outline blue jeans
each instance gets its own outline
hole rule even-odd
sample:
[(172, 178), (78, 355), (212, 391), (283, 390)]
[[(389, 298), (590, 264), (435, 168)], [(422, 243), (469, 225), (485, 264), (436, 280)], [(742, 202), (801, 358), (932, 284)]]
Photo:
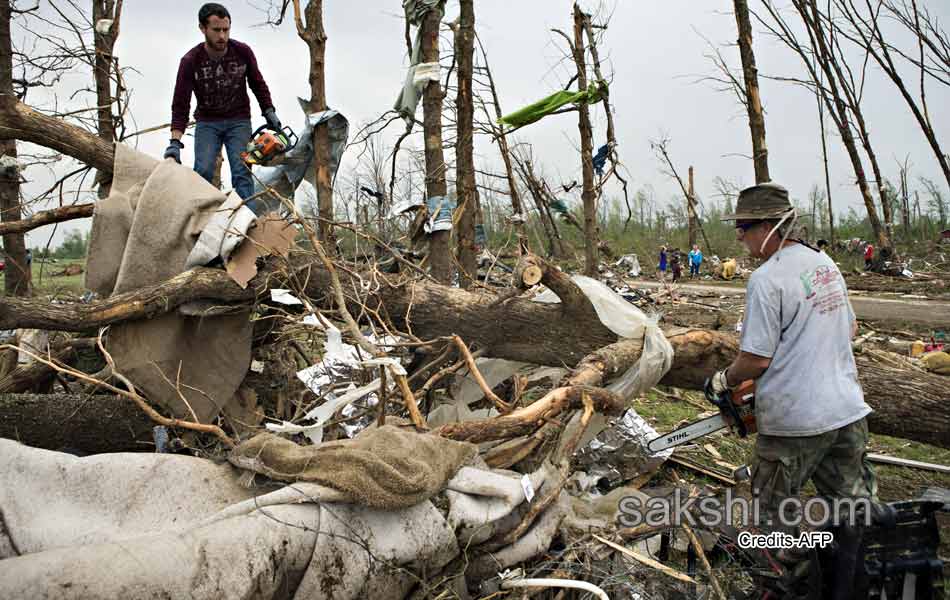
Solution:
[(690, 276), (693, 276), (694, 274), (698, 276), (700, 271), (700, 264), (698, 263), (690, 263)]
[(221, 121), (199, 121), (196, 125), (194, 137), (195, 153), (194, 170), (208, 182), (212, 181), (216, 159), (224, 145), (230, 167), (232, 187), (244, 200), (254, 194), (254, 183), (249, 169), (240, 157), (240, 153), (245, 150), (252, 133), (250, 119), (234, 119)]

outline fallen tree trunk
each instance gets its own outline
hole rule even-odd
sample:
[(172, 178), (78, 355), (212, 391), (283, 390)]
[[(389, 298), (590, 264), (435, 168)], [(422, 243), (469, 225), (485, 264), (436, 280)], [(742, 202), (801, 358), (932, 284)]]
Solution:
[(42, 395), (19, 394), (0, 394), (0, 437), (17, 440), (31, 446), (54, 450), (78, 450), (89, 453), (153, 450), (152, 423), (146, 414), (128, 399), (115, 395), (62, 394)]
[[(443, 286), (422, 280), (391, 285), (383, 281), (379, 289), (364, 298), (350, 298), (352, 312), (358, 315), (363, 304), (388, 316), (396, 327), (425, 340), (455, 334), (494, 357), (553, 366), (573, 366), (592, 353), (618, 341), (615, 335), (587, 311), (570, 311), (566, 305), (539, 303), (517, 297), (500, 303), (496, 296)], [(0, 329), (27, 327), (80, 331), (128, 319), (146, 318), (172, 310), (185, 301), (203, 299), (229, 303), (251, 302), (271, 286), (287, 286), (287, 280), (271, 268), (262, 270), (247, 289), (242, 289), (222, 271), (207, 269), (191, 270), (162, 284), (86, 304), (50, 304), (45, 301), (6, 297), (0, 299)], [(858, 355), (859, 373), (867, 401), (876, 411), (870, 419), (871, 431), (950, 448), (950, 405), (947, 401), (947, 379), (938, 375), (888, 366)], [(676, 353), (672, 367), (660, 383), (690, 389), (701, 389), (704, 380), (716, 370), (727, 366), (739, 349), (734, 334), (700, 329), (678, 329), (665, 332)], [(328, 271), (308, 263), (297, 265), (296, 281), (307, 281), (307, 294), (317, 303), (330, 287)], [(359, 283), (343, 282), (346, 289), (360, 290)], [(610, 370), (616, 371), (624, 365), (614, 364)], [(636, 357), (631, 352), (623, 363)], [(351, 276), (341, 269), (342, 279)]]

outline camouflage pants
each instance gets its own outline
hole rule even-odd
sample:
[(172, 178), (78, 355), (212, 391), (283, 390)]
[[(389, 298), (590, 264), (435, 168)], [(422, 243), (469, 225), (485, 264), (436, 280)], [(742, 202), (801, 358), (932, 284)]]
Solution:
[[(809, 479), (813, 481), (820, 497), (828, 501), (866, 499), (877, 503), (877, 491), (874, 473), (866, 458), (868, 431), (866, 419), (862, 419), (835, 430), (814, 436), (800, 437), (771, 436), (761, 434), (757, 435), (752, 480), (753, 495), (758, 496), (760, 512), (760, 529), (796, 534), (799, 528), (794, 523), (802, 516), (796, 502), (782, 502), (789, 498), (798, 499), (802, 488)], [(846, 507), (839, 503), (839, 514)], [(784, 513), (784, 519), (780, 519), (780, 512)]]

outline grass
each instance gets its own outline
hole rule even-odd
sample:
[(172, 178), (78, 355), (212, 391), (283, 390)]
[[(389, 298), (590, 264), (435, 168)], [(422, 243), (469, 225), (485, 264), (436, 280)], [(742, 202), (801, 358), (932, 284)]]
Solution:
[[(66, 296), (80, 296), (86, 291), (84, 284), (86, 258), (79, 259), (59, 259), (54, 263), (34, 259), (32, 263), (32, 274), (33, 292), (35, 296), (51, 296), (55, 297)], [(80, 265), (84, 272), (77, 275), (57, 275), (72, 265)]]

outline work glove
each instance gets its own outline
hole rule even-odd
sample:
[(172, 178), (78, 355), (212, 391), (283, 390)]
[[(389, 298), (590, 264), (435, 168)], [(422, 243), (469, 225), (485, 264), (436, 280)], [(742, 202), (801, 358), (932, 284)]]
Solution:
[(184, 144), (179, 140), (171, 139), (169, 144), (163, 156), (165, 159), (169, 158), (173, 158), (177, 163), (181, 164), (180, 151), (184, 148)]
[(730, 387), (727, 382), (725, 369), (715, 372), (710, 381), (711, 389), (715, 394), (719, 395), (730, 389)]
[(266, 110), (263, 115), (266, 121), (268, 126), (273, 130), (278, 131), (282, 129), (282, 124), (276, 114), (275, 109), (272, 107)]

